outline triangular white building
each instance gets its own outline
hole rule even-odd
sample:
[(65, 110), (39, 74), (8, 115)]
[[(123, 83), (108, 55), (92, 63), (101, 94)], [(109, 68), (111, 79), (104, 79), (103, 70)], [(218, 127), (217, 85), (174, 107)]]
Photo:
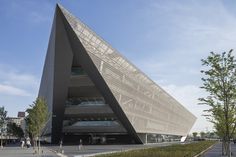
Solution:
[(52, 143), (57, 143), (62, 139), (66, 142), (75, 142), (82, 138), (84, 143), (138, 143), (159, 142), (165, 140), (175, 140), (188, 134), (196, 119), (197, 118), (185, 108), (125, 58), (110, 45), (100, 37), (87, 26), (62, 7), (57, 4), (54, 19), (50, 39), (40, 87), (39, 96), (44, 97), (47, 102), (52, 115), (44, 131), (44, 135), (50, 137)]

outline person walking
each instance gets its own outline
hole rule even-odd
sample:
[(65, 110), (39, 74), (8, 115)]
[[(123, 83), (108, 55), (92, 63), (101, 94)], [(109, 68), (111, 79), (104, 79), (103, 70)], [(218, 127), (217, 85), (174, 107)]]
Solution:
[(23, 150), (25, 143), (25, 142), (23, 138), (21, 141), (21, 147)]
[(64, 141), (60, 140), (60, 147), (59, 145), (60, 149), (60, 151), (63, 155), (64, 151), (62, 147), (63, 143), (63, 142)]
[(79, 142), (79, 150), (82, 150), (83, 148), (82, 139), (80, 139)]
[(27, 148), (30, 148), (31, 144), (29, 136), (26, 140), (26, 144)]

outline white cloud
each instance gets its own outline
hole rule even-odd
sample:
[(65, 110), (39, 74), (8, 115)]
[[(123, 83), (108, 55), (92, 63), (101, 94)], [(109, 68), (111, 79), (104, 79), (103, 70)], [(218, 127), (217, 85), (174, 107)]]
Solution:
[(37, 96), (39, 83), (39, 79), (35, 76), (27, 72), (18, 67), (13, 67), (9, 65), (1, 64), (0, 65), (0, 105), (4, 105), (5, 106), (7, 111), (8, 111), (8, 116), (16, 116), (18, 111), (24, 111), (28, 106), (30, 104), (34, 101)]
[[(3, 79), (3, 82), (4, 84), (13, 85), (25, 88), (34, 88), (38, 86), (38, 82), (39, 82), (37, 78), (36, 80), (36, 77), (30, 74), (23, 73), (12, 71), (8, 73), (6, 73), (4, 72), (6, 71), (1, 71), (1, 68), (0, 71), (0, 75), (4, 76), (2, 77), (4, 78), (0, 77), (0, 79)], [(1, 75), (4, 73), (6, 74), (5, 75)]]
[(208, 2), (204, 1), (185, 1), (185, 3), (180, 3), (176, 1), (154, 1), (146, 11), (147, 14), (151, 14), (150, 18), (151, 17), (160, 17), (160, 20), (152, 20), (152, 25), (156, 26), (154, 30), (150, 30), (147, 34), (150, 40), (157, 40), (156, 37), (162, 32), (166, 33), (164, 38), (159, 39), (166, 43), (171, 45), (167, 45), (175, 51), (170, 51), (171, 55), (176, 53), (176, 51), (182, 51), (182, 53), (187, 55), (187, 58), (190, 54), (193, 58), (196, 55), (203, 55), (211, 51), (221, 51), (228, 50), (235, 47), (236, 37), (236, 21), (235, 16), (231, 14), (229, 10), (226, 9), (222, 1), (216, 0)]
[(0, 94), (6, 95), (21, 96), (30, 96), (31, 94), (26, 91), (22, 89), (17, 88), (12, 86), (0, 84)]
[(0, 65), (0, 93), (6, 95), (26, 96), (31, 96), (33, 95), (29, 93), (36, 93), (38, 89), (39, 81), (36, 77), (31, 74), (29, 74), (17, 71), (11, 67), (9, 67), (5, 65)]

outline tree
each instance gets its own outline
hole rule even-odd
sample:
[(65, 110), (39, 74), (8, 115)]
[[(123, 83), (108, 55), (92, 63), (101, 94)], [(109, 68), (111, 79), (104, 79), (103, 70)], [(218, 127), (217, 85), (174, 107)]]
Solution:
[(196, 132), (191, 133), (193, 134), (194, 141), (196, 138), (198, 133)]
[(232, 53), (233, 50), (230, 50), (228, 53), (224, 52), (222, 54), (218, 54), (211, 52), (209, 56), (205, 59), (201, 60), (203, 65), (205, 69), (200, 72), (205, 75), (202, 79), (203, 85), (201, 88), (205, 90), (208, 94), (208, 96), (204, 98), (199, 98), (202, 104), (206, 105), (210, 108), (204, 111), (207, 113), (205, 115), (208, 120), (213, 123), (216, 130), (217, 135), (222, 139), (222, 155), (226, 155), (229, 157), (231, 157), (231, 152), (230, 139), (232, 138), (235, 131), (236, 123), (236, 109), (235, 105), (236, 99), (236, 61)]
[(214, 132), (210, 132), (209, 134), (209, 138), (213, 139), (217, 137), (216, 136)]
[(3, 134), (6, 130), (6, 122), (7, 110), (6, 112), (4, 107), (0, 107), (0, 126), (1, 140), (1, 149), (3, 146)]
[(8, 134), (15, 136), (19, 138), (24, 137), (24, 132), (21, 127), (16, 125), (16, 123), (8, 123), (7, 126), (7, 130)]
[(39, 154), (40, 144), (40, 140), (39, 138), (41, 137), (42, 131), (46, 124), (49, 118), (49, 113), (47, 105), (45, 99), (41, 98), (37, 98), (30, 107), (31, 108), (27, 109), (28, 115), (26, 118), (27, 130), (28, 132), (31, 136), (34, 142), (34, 147), (37, 143), (37, 138), (38, 140), (38, 152)]
[(200, 134), (201, 139), (204, 139), (206, 134), (205, 132), (201, 131)]

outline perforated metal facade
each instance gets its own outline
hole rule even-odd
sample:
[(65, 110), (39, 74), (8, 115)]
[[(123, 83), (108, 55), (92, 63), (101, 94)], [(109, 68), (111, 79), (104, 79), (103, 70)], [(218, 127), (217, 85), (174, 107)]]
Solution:
[[(62, 21), (68, 40), (73, 56), (72, 58), (68, 60), (70, 67), (74, 59), (80, 60), (82, 66), (96, 87), (101, 93), (104, 98), (108, 103), (113, 111), (130, 134), (138, 134), (142, 133), (147, 134), (147, 133), (173, 135), (186, 136), (197, 118), (185, 108), (171, 96), (155, 83), (136, 67), (131, 63), (109, 44), (101, 38), (87, 26), (62, 7), (58, 6), (56, 14)], [(55, 106), (52, 101), (49, 106)], [(45, 96), (45, 93), (41, 92), (41, 96)], [(54, 80), (57, 79), (54, 74)], [(88, 62), (83, 59), (87, 58)], [(104, 84), (107, 88), (103, 87)], [(54, 53), (58, 53), (55, 50)], [(53, 96), (56, 97), (55, 93)], [(76, 45), (78, 41), (78, 46)], [(123, 114), (117, 112), (122, 112)]]

